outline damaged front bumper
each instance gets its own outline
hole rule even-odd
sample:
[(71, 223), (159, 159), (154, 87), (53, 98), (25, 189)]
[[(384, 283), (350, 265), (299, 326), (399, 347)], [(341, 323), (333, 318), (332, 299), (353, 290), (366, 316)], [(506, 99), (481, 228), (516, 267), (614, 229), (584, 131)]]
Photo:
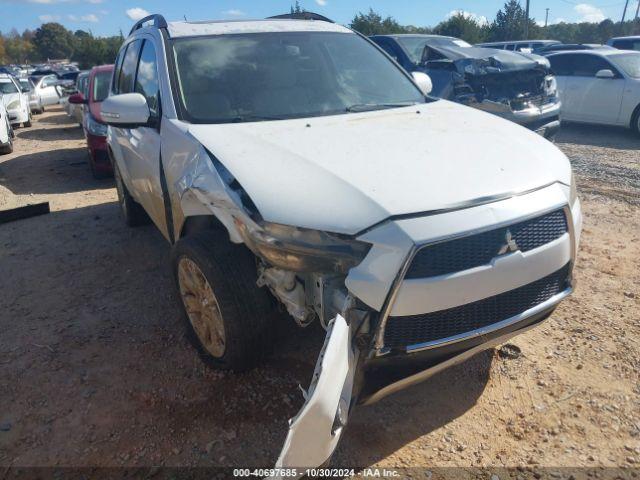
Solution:
[[(340, 313), (330, 323), (305, 404), (290, 424), (286, 441), (276, 467), (302, 468), (323, 466), (329, 460), (346, 426), (350, 410), (357, 404), (372, 404), (391, 394), (426, 380), (435, 374), (534, 327), (549, 317), (558, 304), (572, 292), (574, 286), (572, 274), (581, 229), (582, 217), (579, 201), (568, 207), (569, 188), (557, 183), (534, 192), (448, 213), (389, 222), (363, 235), (373, 245), (371, 253), (362, 264), (351, 270), (346, 280), (349, 296)], [(496, 256), (489, 264), (435, 277), (417, 278), (407, 273), (419, 250), (464, 238), (454, 230), (465, 224), (469, 237), (508, 227), (517, 232), (524, 222), (532, 222), (529, 227), (539, 232), (539, 225), (547, 225), (562, 215), (562, 234), (525, 252), (519, 250)], [(436, 315), (487, 301), (508, 304), (521, 299), (501, 299), (514, 292), (525, 297), (522, 310), (503, 310), (510, 313), (483, 324), (474, 329), (451, 333), (417, 343), (409, 335), (416, 332), (413, 323), (423, 315)], [(401, 345), (385, 335), (398, 325), (400, 320), (405, 341)], [(479, 316), (494, 307), (483, 305), (474, 314)], [(389, 279), (383, 276), (393, 269), (398, 273)], [(533, 300), (528, 299), (532, 288), (535, 293)], [(405, 234), (407, 242), (401, 241), (401, 232)]]
[(507, 103), (498, 102), (487, 100), (469, 105), (479, 109), (494, 114), (530, 129), (548, 139), (552, 139), (559, 130), (561, 125), (560, 114), (561, 104), (560, 100), (556, 99), (539, 106), (532, 104), (526, 105), (521, 109), (514, 109)]

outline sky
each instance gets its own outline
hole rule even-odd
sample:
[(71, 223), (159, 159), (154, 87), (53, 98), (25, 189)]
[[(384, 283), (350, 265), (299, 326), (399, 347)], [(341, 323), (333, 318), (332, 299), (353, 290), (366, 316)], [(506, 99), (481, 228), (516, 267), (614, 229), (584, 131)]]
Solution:
[[(135, 21), (148, 13), (162, 13), (168, 21), (186, 19), (193, 20), (262, 18), (272, 15), (288, 12), (293, 0), (87, 0), (0, 0), (0, 32), (6, 33), (15, 28), (21, 32), (26, 28), (34, 29), (44, 22), (57, 21), (71, 30), (90, 30), (94, 35), (105, 36), (117, 34), (121, 29), (126, 35)], [(457, 11), (461, 11), (482, 21), (491, 21), (505, 0), (301, 0), (299, 4), (307, 10), (322, 14), (341, 24), (348, 24), (357, 12), (367, 12), (370, 7), (383, 16), (391, 16), (401, 23), (419, 26), (433, 26)], [(543, 25), (545, 17), (545, 9), (549, 8), (549, 23), (564, 21), (570, 22), (583, 21), (598, 22), (608, 17), (619, 22), (626, 0), (531, 0), (531, 16)], [(630, 0), (626, 18), (634, 17), (638, 0)]]

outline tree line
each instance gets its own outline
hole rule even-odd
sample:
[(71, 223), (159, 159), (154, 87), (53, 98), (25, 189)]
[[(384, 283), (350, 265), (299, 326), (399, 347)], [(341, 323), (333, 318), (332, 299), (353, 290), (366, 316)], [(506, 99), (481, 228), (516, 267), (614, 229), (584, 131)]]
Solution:
[(79, 63), (80, 68), (85, 69), (96, 65), (113, 63), (119, 49), (124, 39), (121, 31), (119, 35), (108, 37), (96, 37), (90, 32), (79, 30), (72, 32), (57, 22), (43, 23), (37, 30), (26, 30), (21, 34), (14, 30), (7, 34), (0, 33), (0, 64), (33, 64), (55, 59), (68, 59)]
[[(371, 9), (366, 13), (357, 13), (350, 24), (351, 28), (365, 35), (408, 33), (420, 33), (444, 35), (461, 38), (472, 44), (493, 41), (525, 40), (526, 13), (517, 0), (508, 0), (492, 22), (483, 22), (463, 12), (458, 12), (432, 28), (409, 25), (402, 25), (392, 17), (383, 17)], [(614, 36), (640, 35), (640, 18), (622, 23), (606, 19), (598, 23), (581, 22), (576, 24), (563, 22), (546, 26), (541, 26), (530, 18), (528, 27), (530, 39), (552, 39), (567, 43), (604, 43)]]
[[(43, 23), (37, 30), (26, 30), (21, 34), (14, 30), (7, 34), (0, 33), (0, 64), (12, 63), (17, 64), (38, 63), (53, 59), (69, 59), (79, 63), (80, 68), (88, 68), (95, 65), (112, 63), (124, 39), (122, 33), (109, 37), (96, 37), (90, 32), (79, 30), (72, 32), (57, 22)], [(349, 26), (353, 29), (365, 35), (403, 33), (428, 33), (458, 37), (472, 43), (525, 39), (526, 13), (517, 0), (508, 0), (492, 22), (481, 22), (476, 18), (459, 12), (444, 20), (434, 27), (421, 27), (410, 25), (402, 25), (392, 17), (383, 17), (371, 9), (366, 13), (356, 13)], [(610, 37), (640, 34), (640, 19), (620, 23), (607, 19), (599, 23), (559, 23), (542, 27), (532, 19), (528, 19), (529, 38), (558, 40), (564, 43), (605, 43)], [(297, 1), (291, 9), (292, 13), (304, 11)]]

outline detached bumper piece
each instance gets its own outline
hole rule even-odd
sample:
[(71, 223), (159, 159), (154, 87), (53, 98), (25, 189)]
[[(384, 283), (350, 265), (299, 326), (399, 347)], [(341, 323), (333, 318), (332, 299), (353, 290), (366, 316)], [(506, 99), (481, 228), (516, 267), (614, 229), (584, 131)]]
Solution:
[(341, 315), (337, 315), (328, 328), (324, 345), (319, 356), (305, 403), (298, 414), (290, 422), (289, 430), (282, 450), (276, 464), (276, 468), (314, 468), (325, 464), (330, 458), (338, 443), (346, 423), (351, 405), (351, 399), (358, 354), (352, 348), (350, 327)]

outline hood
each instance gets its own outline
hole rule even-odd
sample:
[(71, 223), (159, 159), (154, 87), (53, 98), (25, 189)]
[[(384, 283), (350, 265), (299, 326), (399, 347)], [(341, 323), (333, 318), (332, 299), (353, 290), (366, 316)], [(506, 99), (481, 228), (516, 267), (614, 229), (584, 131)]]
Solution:
[(453, 61), (460, 73), (483, 74), (528, 70), (540, 68), (549, 68), (549, 63), (547, 59), (537, 55), (489, 48), (475, 47), (433, 46), (428, 46)]
[(570, 166), (568, 160), (554, 145), (531, 131), (493, 115), (447, 101), (441, 100), (415, 107), (305, 119), (214, 125), (189, 125), (189, 132), (222, 162), (247, 192), (266, 221), (353, 235), (391, 216), (432, 211), (452, 207), (461, 203), (493, 196), (529, 191), (557, 181), (570, 182)]

